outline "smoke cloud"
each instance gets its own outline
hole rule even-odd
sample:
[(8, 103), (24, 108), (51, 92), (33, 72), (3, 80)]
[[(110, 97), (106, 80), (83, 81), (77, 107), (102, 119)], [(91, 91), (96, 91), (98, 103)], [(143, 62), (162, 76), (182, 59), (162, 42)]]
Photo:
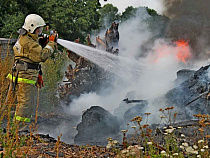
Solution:
[[(180, 39), (189, 40), (189, 42), (192, 47), (187, 48), (190, 54), (194, 53), (191, 57), (201, 56), (195, 50), (195, 45), (203, 48), (202, 50), (207, 50), (207, 45), (203, 42), (196, 39), (196, 35), (200, 40), (205, 36), (198, 36), (198, 32), (203, 33), (199, 24), (202, 21), (197, 21), (193, 18), (194, 14), (193, 13), (190, 20), (187, 13), (186, 18), (180, 10), (179, 16), (175, 11), (179, 12), (177, 6), (181, 7), (183, 4), (171, 1), (168, 2), (165, 0), (164, 3), (167, 8), (165, 12), (171, 19), (169, 23), (165, 23), (165, 16), (155, 20), (147, 13), (146, 8), (140, 8), (137, 13), (136, 17), (129, 20), (119, 25), (120, 40), (119, 43), (119, 58), (128, 59), (130, 64), (127, 65), (126, 60), (120, 60), (125, 62), (120, 62), (112, 72), (114, 79), (112, 82), (110, 87), (103, 87), (99, 93), (90, 93), (82, 94), (79, 98), (75, 98), (70, 104), (71, 105), (64, 106), (64, 111), (74, 116), (82, 116), (83, 112), (90, 108), (92, 106), (100, 106), (112, 113), (118, 115), (114, 112), (117, 108), (121, 108), (120, 105), (129, 106), (122, 101), (129, 92), (135, 92), (135, 95), (127, 99), (148, 100), (149, 104), (142, 112), (147, 112), (151, 113), (148, 122), (149, 124), (154, 123), (159, 123), (160, 121), (159, 115), (161, 115), (158, 108), (164, 108), (167, 106), (167, 102), (163, 96), (165, 94), (175, 86), (174, 80), (177, 78), (176, 73), (181, 69), (197, 69), (206, 64), (206, 61), (195, 62), (195, 58), (192, 60), (181, 61), (176, 55), (183, 51), (172, 41), (176, 41)], [(130, 68), (128, 70), (141, 68), (141, 71), (134, 70), (133, 72), (140, 72), (139, 78), (135, 79), (131, 77), (131, 73), (125, 69), (126, 66)], [(123, 117), (125, 112), (122, 106), (122, 109), (118, 111), (123, 119)], [(104, 38), (105, 30), (100, 33), (100, 37)], [(90, 37), (94, 43), (97, 35)], [(134, 67), (135, 63), (140, 63), (141, 67)], [(68, 129), (63, 129), (63, 133), (67, 133)], [(105, 60), (103, 64), (104, 68), (107, 63)], [(205, 51), (199, 52), (202, 54), (206, 55)], [(176, 109), (177, 113), (183, 109)], [(153, 21), (153, 27), (151, 27), (151, 21)], [(118, 60), (117, 56), (112, 58)], [(107, 55), (111, 59), (112, 55)], [(100, 66), (100, 62), (95, 62)], [(143, 122), (146, 121), (144, 116)], [(201, 47), (203, 43), (205, 47)], [(89, 53), (87, 57), (92, 55)], [(148, 49), (141, 49), (145, 47)], [(136, 106), (135, 105), (128, 105), (130, 106)], [(189, 22), (193, 24), (192, 26)]]
[(155, 9), (158, 13), (162, 13), (163, 9), (162, 1), (158, 0), (140, 0), (142, 1), (136, 0), (123, 0), (119, 1), (113, 0), (109, 0), (105, 2), (104, 0), (100, 0), (101, 5), (104, 6), (106, 4), (110, 3), (117, 7), (118, 8), (120, 13), (121, 13), (129, 6), (137, 7), (142, 6), (148, 6), (150, 8)]
[[(117, 108), (128, 92), (133, 91), (137, 94), (134, 99), (140, 99), (144, 100), (153, 99), (163, 95), (169, 90), (174, 87), (174, 81), (176, 78), (176, 72), (183, 68), (187, 68), (188, 65), (178, 60), (176, 54), (180, 51), (177, 48), (177, 46), (172, 44), (166, 40), (161, 38), (155, 40), (154, 44), (148, 43), (150, 50), (143, 58), (142, 55), (146, 53), (140, 49), (142, 46), (157, 35), (149, 29), (149, 24), (144, 21), (149, 21), (152, 17), (148, 14), (145, 8), (140, 8), (137, 14), (136, 18), (130, 19), (130, 20), (120, 24), (119, 28), (120, 36), (119, 46), (120, 52), (119, 56), (122, 56), (128, 58), (134, 62), (132, 63), (138, 62), (144, 65), (141, 70), (141, 73), (138, 79), (138, 81), (126, 76), (130, 75), (125, 69), (125, 72), (122, 66), (120, 71), (124, 71), (123, 75), (119, 76), (115, 76), (115, 81), (113, 82), (111, 87), (104, 87), (102, 91), (98, 94), (95, 93), (83, 94), (78, 98), (73, 101), (68, 108), (68, 113), (76, 115), (74, 114), (82, 115), (82, 112), (94, 105), (100, 106), (108, 110), (112, 113)], [(156, 110), (164, 105), (159, 105), (154, 108), (154, 105), (151, 105), (147, 111), (156, 113), (155, 108)], [(156, 27), (157, 31), (159, 29)]]
[(163, 4), (165, 8), (163, 13), (171, 19), (166, 31), (166, 37), (176, 41), (177, 40), (182, 39), (188, 41), (191, 46), (193, 50), (194, 58), (197, 59), (204, 59), (209, 56), (210, 28), (210, 8), (209, 10), (210, 1), (206, 0), (199, 1), (197, 0), (163, 0)]

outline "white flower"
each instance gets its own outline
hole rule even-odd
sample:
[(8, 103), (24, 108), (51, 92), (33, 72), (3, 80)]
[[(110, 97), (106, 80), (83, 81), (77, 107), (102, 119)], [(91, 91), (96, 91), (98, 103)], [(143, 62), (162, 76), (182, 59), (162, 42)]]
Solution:
[(161, 151), (161, 155), (168, 156), (170, 156), (165, 152), (167, 151)]
[(168, 135), (168, 133), (164, 133), (164, 135)]
[(107, 144), (106, 148), (109, 149), (111, 148), (111, 144), (109, 144), (111, 143)]
[(179, 154), (178, 153), (174, 153), (173, 156), (178, 156)]
[(184, 147), (188, 147), (188, 143), (184, 142), (186, 143), (182, 143), (182, 144)]
[(201, 149), (201, 152), (204, 152), (205, 150), (206, 149)]
[(145, 148), (143, 147), (138, 147), (139, 150), (143, 150)]
[(167, 129), (167, 127), (163, 127), (163, 129)]
[(194, 153), (194, 149), (190, 146), (186, 148), (186, 152), (190, 153)]
[(135, 129), (137, 127), (138, 126), (133, 126), (131, 127)]
[(174, 130), (174, 128), (170, 129), (166, 129), (165, 131), (168, 133), (172, 133)]
[(112, 143), (116, 145), (119, 144), (121, 144), (116, 140), (115, 139)]
[(198, 146), (194, 145), (193, 146), (194, 149), (198, 149)]
[(129, 152), (129, 150), (125, 149), (126, 150), (122, 150), (122, 154), (125, 154)]
[(177, 127), (178, 129), (182, 129), (184, 127)]
[(198, 158), (201, 158), (201, 155), (197, 155)]
[(136, 152), (131, 152), (131, 155), (136, 155)]
[(204, 140), (199, 140), (198, 143), (204, 143)]
[(173, 129), (173, 126), (169, 126), (169, 128)]
[(152, 145), (152, 142), (147, 142), (148, 145)]
[(204, 149), (208, 149), (209, 148), (207, 144), (206, 146), (203, 146)]
[(184, 146), (181, 145), (180, 147), (181, 149), (185, 149)]
[(185, 137), (185, 135), (183, 134), (181, 134), (181, 137)]
[(192, 152), (192, 153), (197, 155), (198, 153), (198, 151), (196, 151)]

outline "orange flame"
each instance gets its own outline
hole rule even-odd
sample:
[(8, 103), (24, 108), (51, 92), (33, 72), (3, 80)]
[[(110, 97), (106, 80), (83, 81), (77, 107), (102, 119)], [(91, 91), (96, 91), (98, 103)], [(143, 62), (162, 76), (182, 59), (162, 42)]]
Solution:
[(168, 47), (168, 45), (162, 45), (161, 48), (157, 49), (157, 56), (154, 62), (157, 63), (160, 59), (168, 56), (172, 54), (174, 54), (176, 58), (180, 61), (185, 63), (186, 65), (187, 63), (187, 58), (188, 60), (191, 56), (190, 49), (188, 41), (180, 40), (179, 40), (175, 42), (176, 46), (176, 47), (172, 49), (176, 51), (172, 51), (171, 53), (171, 47)]
[(186, 60), (190, 58), (191, 56), (189, 45), (188, 41), (180, 40), (175, 42), (177, 46), (178, 52), (176, 55), (176, 56), (178, 59), (186, 64)]

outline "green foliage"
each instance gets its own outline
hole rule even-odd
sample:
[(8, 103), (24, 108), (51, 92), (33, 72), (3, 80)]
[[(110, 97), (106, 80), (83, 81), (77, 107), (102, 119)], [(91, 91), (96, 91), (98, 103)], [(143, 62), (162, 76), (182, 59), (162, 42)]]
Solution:
[(15, 32), (13, 31), (17, 31), (17, 30), (21, 25), (19, 21), (18, 20), (21, 16), (20, 12), (18, 10), (18, 6), (19, 6), (17, 2), (12, 0), (3, 0), (5, 1), (0, 1), (0, 37), (11, 37), (9, 36)]
[(15, 14), (13, 15), (8, 15), (6, 19), (3, 22), (4, 26), (1, 30), (0, 33), (1, 31), (1, 37), (9, 38), (12, 34), (13, 39), (15, 37), (17, 37), (17, 31), (23, 24), (20, 23), (20, 21), (24, 21), (25, 16), (24, 15), (23, 13), (19, 12), (17, 12), (15, 16)]
[[(52, 28), (51, 29), (55, 27), (59, 34), (59, 37), (71, 40), (75, 40), (79, 36), (81, 40), (85, 39), (86, 34), (91, 32), (91, 30), (99, 28), (99, 21), (100, 15), (98, 11), (100, 7), (99, 0), (51, 0), (47, 1), (35, 0), (19, 0), (15, 1), (11, 0), (0, 1), (0, 37), (9, 37), (11, 33), (15, 32), (23, 25), (25, 16), (32, 13), (38, 14), (43, 17), (46, 22), (51, 24)], [(13, 34), (13, 38), (16, 38), (18, 34)]]
[(133, 18), (136, 14), (137, 8), (135, 8), (131, 6), (129, 6), (129, 8), (128, 6), (122, 14), (121, 17), (121, 21), (125, 21), (131, 18), (132, 16)]
[[(118, 8), (111, 4), (107, 4), (102, 7), (98, 0), (49, 0), (45, 1), (39, 0), (16, 0), (18, 1), (10, 0), (2, 0), (0, 3), (0, 37), (4, 37), (9, 38), (12, 33), (12, 38), (17, 38), (18, 34), (17, 33), (18, 29), (22, 27), (25, 17), (29, 14), (33, 13), (38, 14), (43, 17), (46, 22), (50, 24), (51, 30), (55, 27), (59, 34), (59, 38), (67, 39), (72, 41), (79, 37), (81, 42), (84, 42), (87, 34), (91, 33), (92, 30), (96, 30), (100, 27), (106, 28), (111, 25), (112, 21), (124, 21), (129, 19), (134, 16), (135, 16), (137, 8), (131, 6), (127, 7), (125, 11), (121, 14), (118, 13)], [(146, 8), (149, 14), (153, 16), (158, 15), (156, 11), (147, 7)]]
[(119, 20), (120, 18), (120, 14), (118, 14), (118, 8), (113, 6), (112, 4), (107, 4), (103, 6), (99, 11), (101, 15), (101, 19), (100, 20), (101, 26), (111, 25), (112, 22), (116, 20)]
[(149, 15), (154, 16), (158, 15), (156, 11), (153, 9), (151, 9), (147, 7), (146, 8)]
[(44, 87), (42, 91), (39, 92), (41, 92), (40, 99), (40, 107), (39, 107), (41, 111), (44, 110), (45, 112), (51, 109), (52, 109), (58, 105), (58, 99), (56, 96), (57, 89), (58, 87), (58, 83), (63, 77), (64, 72), (62, 72), (63, 67), (65, 66), (65, 62), (67, 58), (66, 54), (59, 52), (54, 55), (54, 58), (50, 58), (45, 62), (42, 65), (43, 73)]

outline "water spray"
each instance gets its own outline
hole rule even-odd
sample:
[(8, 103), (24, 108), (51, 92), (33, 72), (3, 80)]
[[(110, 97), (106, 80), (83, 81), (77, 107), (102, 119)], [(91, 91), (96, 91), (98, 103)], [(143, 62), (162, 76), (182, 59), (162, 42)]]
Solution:
[(69, 41), (61, 39), (58, 39), (57, 42), (58, 43), (64, 47), (80, 56), (84, 57), (85, 58), (104, 69), (122, 78), (128, 78), (128, 77), (135, 80), (138, 80), (140, 75), (142, 71), (143, 64), (138, 61), (129, 59), (124, 57), (114, 55), (105, 51), (100, 50), (87, 46)]

